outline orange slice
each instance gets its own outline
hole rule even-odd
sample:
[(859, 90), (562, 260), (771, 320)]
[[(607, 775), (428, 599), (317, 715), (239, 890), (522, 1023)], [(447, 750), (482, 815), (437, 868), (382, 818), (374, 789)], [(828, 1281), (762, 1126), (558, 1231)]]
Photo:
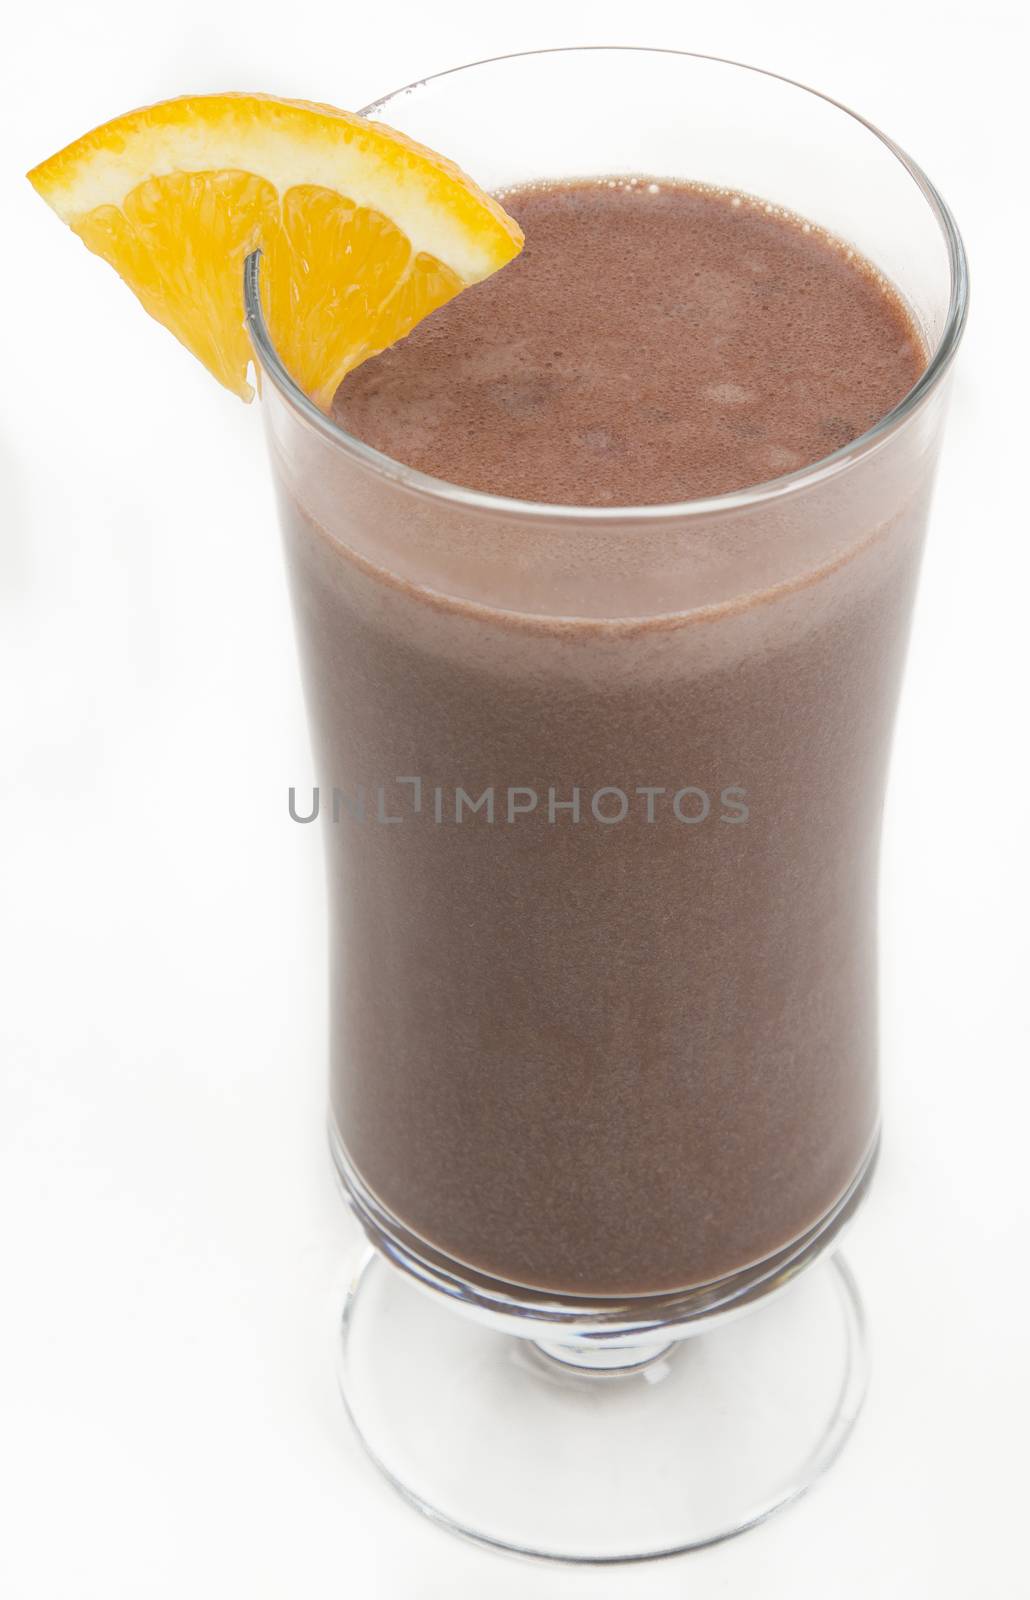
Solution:
[(243, 260), (256, 247), (263, 249), (262, 280), (270, 332), (283, 361), (301, 386), (324, 407), (347, 371), (407, 334), (424, 316), (512, 259), (522, 246), (522, 232), (510, 217), (451, 162), (381, 124), (326, 106), (256, 94), (223, 94), (174, 99), (122, 116), (93, 131), (30, 171), (28, 180), (89, 247), (116, 268), (150, 314), (170, 330), (224, 385), (246, 400), (253, 396), (246, 376), (252, 354), (243, 323)]

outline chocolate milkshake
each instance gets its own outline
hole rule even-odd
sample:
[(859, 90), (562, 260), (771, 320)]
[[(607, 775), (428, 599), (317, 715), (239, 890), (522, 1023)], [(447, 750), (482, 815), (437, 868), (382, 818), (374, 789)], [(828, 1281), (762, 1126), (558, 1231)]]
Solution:
[(279, 467), (287, 552), (315, 744), (330, 880), (333, 1117), (349, 1163), (383, 1208), (439, 1254), (507, 1283), (572, 1295), (644, 1295), (711, 1282), (761, 1261), (818, 1224), (858, 1176), (876, 1139), (876, 856), (890, 734), (925, 515), (927, 460), (889, 441), (840, 480), (749, 501), (733, 493), (807, 466), (859, 437), (903, 397), (926, 364), (922, 341), (898, 297), (863, 261), (815, 228), (748, 198), (640, 179), (510, 191), (502, 200), (527, 233), (524, 255), (348, 377), (335, 399), (339, 424), (395, 461), (468, 489), (558, 507), (646, 507), (723, 496), (699, 515), (582, 517), (445, 495), (312, 441)]

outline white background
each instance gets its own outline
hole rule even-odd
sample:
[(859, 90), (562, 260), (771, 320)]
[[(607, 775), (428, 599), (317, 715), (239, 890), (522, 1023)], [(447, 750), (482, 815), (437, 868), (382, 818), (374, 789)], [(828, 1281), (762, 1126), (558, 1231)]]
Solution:
[[(159, 8), (130, 0), (21, 5), (5, 24), (2, 150), (4, 367), (0, 396), (0, 749), (3, 755), (0, 1146), (0, 1590), (8, 1600), (471, 1597), (879, 1597), (1025, 1596), (1027, 1373), (1027, 860), (1024, 811), (1029, 555), (1016, 482), (1025, 472), (1026, 181), (1026, 39), (1015, 0), (868, 0), (858, 9), (815, 0), (734, 0), (734, 5), (548, 3), (354, 6), (199, 0)], [(654, 1568), (578, 1572), (516, 1563), (452, 1540), (402, 1507), (362, 1458), (335, 1394), (333, 1335), (355, 1233), (335, 1192), (324, 1143), (324, 957), (319, 836), (287, 821), (286, 788), (312, 779), (259, 419), (213, 384), (48, 214), (20, 174), (96, 122), (132, 106), (183, 91), (258, 88), (356, 106), (415, 77), (507, 49), (582, 42), (665, 44), (735, 57), (806, 80), (861, 110), (911, 151), (943, 189), (965, 231), (974, 269), (974, 312), (958, 375), (901, 717), (887, 821), (884, 906), (886, 1143), (878, 1183), (849, 1244), (874, 1328), (875, 1381), (848, 1453), (810, 1498), (737, 1542)]]

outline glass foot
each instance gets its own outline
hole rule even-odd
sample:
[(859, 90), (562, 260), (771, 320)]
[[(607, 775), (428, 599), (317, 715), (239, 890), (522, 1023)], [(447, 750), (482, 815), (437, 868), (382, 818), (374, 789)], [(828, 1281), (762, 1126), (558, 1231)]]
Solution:
[(585, 1564), (640, 1560), (704, 1546), (742, 1532), (804, 1492), (832, 1463), (852, 1429), (864, 1396), (867, 1368), (862, 1308), (853, 1279), (840, 1258), (825, 1258), (745, 1313), (713, 1320), (665, 1348), (653, 1345), (630, 1365), (586, 1371), (563, 1363), (559, 1353), (486, 1326), (416, 1285), (370, 1250), (357, 1272), (343, 1314), (340, 1379), (347, 1410), (368, 1453), (394, 1486), (423, 1513), (465, 1537), (523, 1554)]

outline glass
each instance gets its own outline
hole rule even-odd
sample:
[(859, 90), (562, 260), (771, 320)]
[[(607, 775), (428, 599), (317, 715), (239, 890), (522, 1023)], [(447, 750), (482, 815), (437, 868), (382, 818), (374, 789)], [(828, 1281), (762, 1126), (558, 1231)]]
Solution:
[[(403, 467), (348, 435), (301, 395), (278, 359), (261, 316), (259, 255), (247, 262), (247, 312), (257, 360), (323, 805), (330, 901), (332, 1150), (345, 1191), (371, 1242), (342, 1319), (341, 1374), (346, 1405), (369, 1452), (399, 1489), (428, 1515), (489, 1544), (574, 1561), (636, 1559), (707, 1544), (751, 1525), (804, 1490), (838, 1453), (860, 1406), (866, 1373), (861, 1308), (848, 1270), (830, 1253), (866, 1189), (877, 1152), (876, 873), (887, 758), (951, 361), (965, 320), (966, 280), (961, 243), (945, 205), (916, 165), (869, 124), (813, 91), (752, 68), (677, 52), (599, 48), (510, 56), (429, 78), (365, 111), (448, 155), (493, 191), (538, 179), (629, 175), (692, 180), (760, 196), (829, 229), (871, 261), (903, 294), (925, 338), (930, 363), (909, 395), (871, 431), (807, 469), (716, 499), (642, 508), (543, 506), (470, 491)], [(586, 816), (569, 820), (574, 786)]]

